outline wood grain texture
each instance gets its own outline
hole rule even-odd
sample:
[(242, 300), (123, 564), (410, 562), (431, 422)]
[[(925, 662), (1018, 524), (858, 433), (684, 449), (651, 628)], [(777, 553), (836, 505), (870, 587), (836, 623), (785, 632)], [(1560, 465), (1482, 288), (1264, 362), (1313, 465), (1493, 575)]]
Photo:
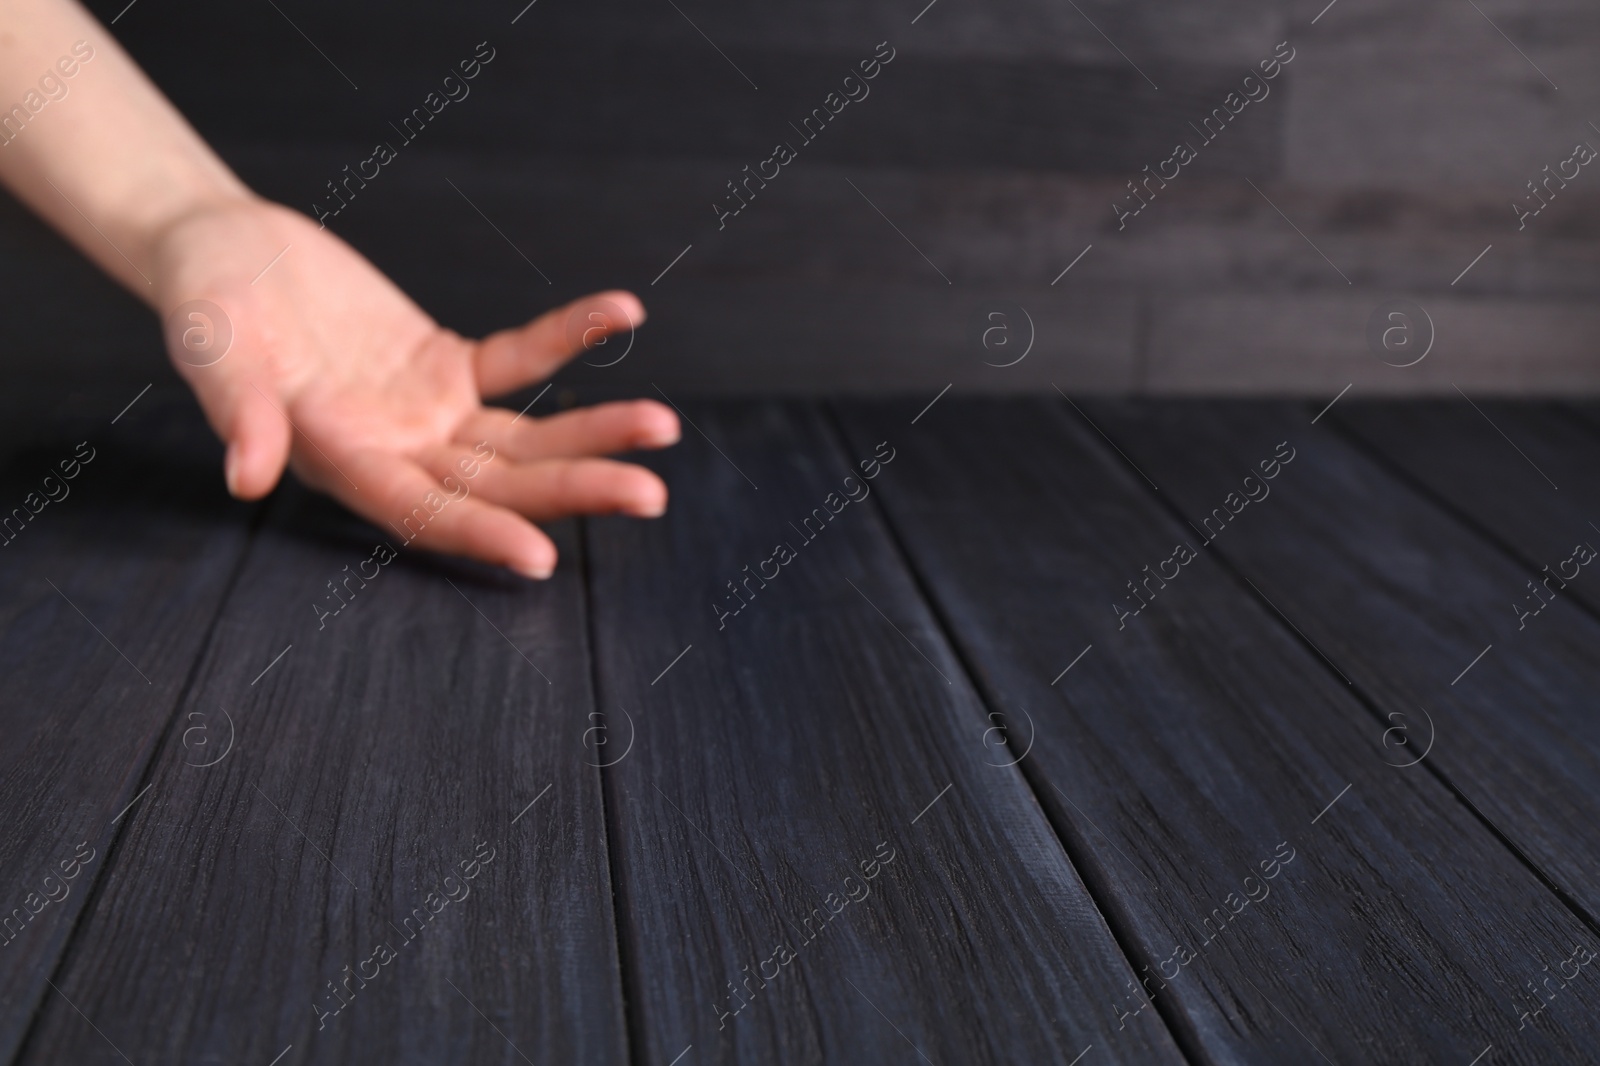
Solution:
[[(1125, 190), (1120, 178), (1037, 172), (865, 168), (802, 157), (721, 232), (710, 204), (745, 160), (488, 156), (469, 147), (439, 152), (420, 145), (399, 157), (332, 225), (443, 323), (466, 334), (507, 327), (586, 291), (623, 285), (642, 294), (652, 314), (633, 356), (611, 368), (570, 367), (560, 381), (580, 392), (667, 387), (705, 393), (908, 391), (920, 389), (1043, 390), (1053, 380), (1076, 392), (1335, 394), (1445, 392), (1545, 394), (1594, 386), (1599, 323), (1589, 295), (1600, 282), (1600, 216), (1573, 189), (1571, 218), (1512, 243), (1502, 239), (1500, 193), (1383, 194), (1268, 186), (1274, 201), (1358, 284), (1354, 290), (1254, 191), (1236, 179), (1195, 176), (1193, 185), (1176, 184), (1120, 233), (1109, 206)], [(157, 322), (14, 206), (0, 212), (0, 283), (32, 313), (6, 320), (0, 361), (9, 381), (46, 377), (66, 392), (139, 373), (134, 390), (152, 379), (176, 384), (162, 358)], [(226, 144), (223, 153), (258, 189), (303, 209), (338, 169), (370, 152), (370, 144), (345, 141), (296, 145)], [(1366, 321), (1379, 304), (1399, 294), (1420, 302), (1434, 318), (1440, 342), (1428, 360), (1403, 370), (1381, 364), (1367, 348)], [(1039, 347), (1016, 367), (986, 367), (968, 328), (980, 305), (997, 299), (1023, 306), (1039, 321)], [(894, 223), (886, 222), (847, 182), (854, 182)], [(523, 254), (555, 282), (547, 286)]]
[[(1073, 7), (1032, 0), (997, 9), (922, 3), (789, 0), (753, 7), (717, 0), (697, 0), (674, 7), (642, 0), (612, 0), (591, 6), (532, 6), (485, 0), (463, 0), (446, 11), (401, 11), (372, 0), (360, 0), (321, 11), (302, 0), (278, 5), (302, 27), (314, 19), (319, 33), (310, 34), (366, 89), (371, 78), (425, 61), (442, 37), (479, 28), (526, 47), (573, 52), (594, 51), (616, 41), (632, 46), (650, 45), (703, 58), (707, 69), (743, 85), (707, 42), (707, 37), (736, 61), (751, 51), (784, 49), (794, 53), (827, 53), (890, 37), (934, 56), (977, 59), (1036, 59), (1082, 66), (1129, 65), (1117, 46), (1155, 74), (1190, 64), (1249, 66), (1288, 30), (1286, 12), (1265, 0), (1224, 0), (1204, 8), (1173, 10), (1095, 0)], [(197, 37), (246, 32), (259, 38), (257, 47), (285, 63), (314, 54), (273, 9), (222, 11), (194, 0), (179, 0), (118, 22), (116, 29), (143, 61), (161, 60), (176, 74), (184, 44)], [(209, 52), (188, 57), (188, 65), (222, 77), (237, 69), (224, 55)], [(356, 95), (331, 69), (300, 72), (310, 80)], [(119, 13), (115, 3), (96, 0), (89, 5), (107, 23)], [(1116, 44), (1093, 31), (1096, 24), (1107, 31)], [(305, 91), (301, 86), (281, 85), (283, 93)]]
[[(760, 5), (619, 0), (573, 8), (471, 0), (442, 12), (387, 10), (366, 2), (315, 12), (302, 0), (238, 9), (184, 0), (127, 10), (116, 0), (95, 5), (116, 35), (244, 177), (263, 192), (304, 212), (353, 172), (482, 40), (497, 56), (333, 223), (452, 329), (500, 328), (585, 290), (622, 285), (644, 292), (677, 389), (719, 394), (943, 388), (1043, 390), (1055, 376), (1025, 362), (999, 383), (961, 348), (961, 332), (924, 308), (953, 294), (950, 310), (994, 293), (1070, 322), (1055, 353), (1076, 391), (1325, 395), (1355, 380), (1362, 391), (1450, 394), (1448, 385), (1524, 395), (1596, 390), (1593, 294), (1600, 272), (1600, 184), (1576, 181), (1522, 232), (1509, 201), (1585, 136), (1597, 18), (1581, 7), (1349, 0), (1313, 13), (1247, 0), (1180, 10), (1147, 2), (1016, 3), (995, 7), (877, 1)], [(29, 315), (7, 319), (0, 358), (7, 372), (77, 385), (136, 363), (163, 374), (156, 329), (142, 308), (14, 206), (0, 213), (0, 284)], [(1285, 39), (1298, 51), (1268, 98), (1250, 107), (1124, 230), (1110, 209), (1265, 54)], [(896, 61), (723, 232), (712, 205), (881, 40), (899, 49)], [(1369, 359), (1361, 328), (1376, 304), (1400, 295), (1438, 311), (1455, 372), (1434, 361), (1400, 374)], [(581, 370), (562, 383), (596, 396), (657, 381), (625, 362), (600, 379)], [(953, 283), (956, 292), (845, 184), (850, 177)], [(1091, 242), (1095, 250), (1058, 286), (1049, 284)], [(692, 242), (694, 249), (659, 286), (650, 283)], [(835, 362), (812, 365), (819, 334)]]
[[(1205, 549), (1121, 627), (1112, 606), (1129, 595), (1125, 584), (1196, 538), (1154, 500), (1147, 484), (1061, 403), (949, 399), (908, 427), (917, 405), (861, 402), (842, 407), (847, 434), (858, 451), (881, 425), (900, 423), (901, 459), (877, 486), (879, 499), (997, 719), (995, 763), (1017, 758), (1144, 977), (1156, 1010), (1132, 987), (1107, 991), (1101, 1009), (1133, 1032), (1162, 1016), (1176, 1028), (1192, 1061), (1242, 1063), (1469, 1061), (1492, 1041), (1499, 1062), (1580, 1061), (1600, 1031), (1600, 1024), (1571, 995), (1523, 1033), (1512, 995), (1548, 962), (1595, 936), (1438, 781), (1385, 739), (1385, 725), (1266, 607)], [(1263, 868), (1282, 841), (1294, 850), (1291, 862)], [(1290, 483), (1303, 473), (1294, 460), (1272, 484)]]
[[(655, 524), (608, 518), (555, 530), (567, 563), (548, 586), (413, 555), (384, 566), (333, 616), (325, 585), (372, 556), (378, 534), (325, 502), (286, 492), (245, 555), (244, 517), (214, 490), (216, 446), (151, 394), (126, 417), (73, 487), (0, 553), (15, 608), (0, 631), (8, 722), (31, 738), (1, 760), (13, 829), (0, 843), (21, 892), (54, 841), (106, 823), (138, 795), (68, 895), (1, 951), (7, 990), (13, 1061), (479, 1062), (932, 1061), (1417, 1061), (1584, 1062), (1599, 1032), (1579, 976), (1536, 1016), (1519, 1017), (1576, 946), (1600, 947), (1591, 914), (1594, 731), (1583, 718), (1600, 622), (1566, 596), (1510, 637), (1493, 628), (1543, 529), (1586, 508), (1592, 429), (1558, 410), (1514, 405), (1483, 410), (1554, 477), (1585, 482), (1552, 508), (1454, 407), (1355, 409), (1340, 429), (1291, 404), (1084, 404), (1116, 448), (1063, 403), (944, 400), (845, 405), (840, 423), (818, 405), (766, 402), (687, 406), (689, 441), (651, 460), (678, 492), (671, 516)], [(1111, 605), (1129, 581), (1197, 535), (1167, 509), (1218, 505), (1284, 439), (1296, 457), (1121, 630)], [(74, 638), (17, 561), (70, 561), (86, 592), (73, 598), (142, 670), (173, 674), (164, 706), (88, 625)], [(31, 437), (0, 482), (25, 493), (43, 438)], [(328, 987), (382, 945), (395, 956), (335, 995)], [(1511, 520), (1469, 507), (1472, 486), (1525, 512)], [(780, 541), (794, 557), (728, 598)], [(859, 460), (894, 449), (873, 480), (844, 482)], [(1398, 768), (1424, 741), (1419, 702), (1437, 735), (1421, 765)], [(1450, 684), (1485, 628), (1495, 648)]]
[(1600, 857), (1600, 827), (1593, 784), (1600, 769), (1600, 724), (1589, 710), (1600, 675), (1600, 622), (1561, 598), (1522, 632), (1510, 606), (1531, 576), (1524, 567), (1377, 466), (1336, 432), (1310, 423), (1316, 411), (1286, 404), (1152, 403), (1137, 406), (1097, 402), (1084, 408), (1194, 524), (1220, 507), (1278, 442), (1288, 441), (1299, 456), (1261, 504), (1241, 507), (1213, 544), (1382, 715), (1401, 714), (1420, 732), (1419, 712), (1431, 717), (1438, 740), (1426, 762), (1594, 922), (1600, 903), (1592, 874)]
[[(1600, 579), (1590, 583), (1588, 567), (1568, 563), (1577, 545), (1600, 546), (1600, 484), (1594, 473), (1600, 466), (1600, 435), (1564, 406), (1467, 400), (1393, 404), (1340, 403), (1327, 418), (1369, 445), (1375, 456), (1401, 470), (1456, 513), (1494, 538), (1525, 566), (1528, 578), (1540, 584), (1539, 597), (1570, 597), (1600, 612)], [(1543, 613), (1526, 586), (1507, 603), (1507, 609)], [(1563, 581), (1561, 571), (1579, 576)], [(1550, 583), (1543, 585), (1549, 567)]]
[[(1069, 1062), (1092, 1046), (1095, 1062), (1182, 1061), (1159, 1022), (1120, 1035), (1103, 1004), (1134, 975), (1017, 770), (991, 765), (986, 712), (869, 507), (841, 503), (857, 461), (892, 453), (902, 429), (886, 427), (863, 454), (845, 454), (816, 408), (767, 402), (685, 408), (697, 427), (678, 449), (653, 460), (680, 496), (659, 524), (597, 519), (589, 533), (600, 705), (618, 742), (634, 730), (632, 751), (607, 772), (624, 947), (641, 1061), (665, 1066), (690, 1047), (696, 1062), (928, 1061), (939, 1062)], [(712, 611), (747, 565), (757, 574), (781, 541), (794, 556), (731, 618)], [(837, 511), (809, 541), (800, 529), (813, 509)], [(865, 881), (878, 849), (895, 857)], [(878, 468), (877, 481), (898, 476), (894, 461)]]
[[(627, 1057), (598, 774), (583, 744), (590, 703), (579, 567), (570, 561), (546, 586), (413, 556), (365, 566), (381, 533), (300, 495), (260, 533), (183, 707), (182, 731), (170, 730), (107, 882), (79, 931), (58, 983), (66, 998), (47, 1003), (21, 1061), (42, 1063), (106, 1061), (110, 1043), (135, 1062), (270, 1062), (292, 1045), (283, 1062), (618, 1062)], [(344, 568), (378, 576), (345, 586), (350, 603), (322, 622), (312, 603), (335, 604), (324, 582), (346, 579)], [(556, 529), (557, 540), (572, 554), (571, 529)]]
[[(1241, 180), (1197, 175), (1175, 184), (1120, 231), (1110, 207), (1126, 191), (1120, 178), (1046, 173), (932, 171), (907, 166), (860, 168), (803, 156), (719, 231), (711, 200), (743, 162), (661, 158), (476, 160), (468, 153), (419, 153), (395, 165), (332, 224), (444, 320), (463, 331), (499, 328), (558, 299), (622, 282), (642, 292), (654, 316), (640, 337), (639, 357), (600, 371), (575, 365), (562, 379), (578, 388), (615, 380), (643, 390), (659, 376), (639, 369), (642, 357), (657, 353), (681, 387), (707, 392), (912, 390), (922, 388), (1043, 389), (1054, 379), (1072, 390), (1331, 395), (1354, 381), (1358, 393), (1469, 392), (1543, 394), (1594, 388), (1600, 323), (1588, 295), (1600, 281), (1600, 242), (1581, 236), (1600, 224), (1600, 201), (1562, 200), (1575, 212), (1559, 226), (1512, 243), (1502, 239), (1497, 194), (1401, 195), (1263, 187), (1294, 224)], [(1431, 358), (1402, 370), (1376, 360), (1365, 337), (1369, 316), (1397, 294), (1420, 302), (1432, 318), (1439, 341)], [(985, 367), (966, 327), (979, 303), (999, 299), (1022, 305), (1039, 320), (1039, 348), (1027, 361), (1001, 371)], [(271, 153), (243, 146), (230, 158), (263, 187), (292, 200), (351, 154)], [(449, 187), (455, 181), (556, 283), (547, 288), (524, 260)], [(572, 205), (558, 220), (543, 205), (556, 201)], [(438, 271), (441, 256), (459, 268)]]
[[(1428, 296), (1421, 301), (1439, 339), (1433, 357), (1409, 367), (1395, 367), (1379, 360), (1367, 343), (1368, 319), (1392, 298), (1369, 288), (1365, 291), (1291, 296), (1240, 291), (1182, 296), (1160, 302), (1151, 317), (1146, 386), (1151, 393), (1175, 395), (1217, 394), (1278, 396), (1313, 391), (1326, 402), (1348, 385), (1356, 386), (1351, 395), (1439, 393), (1458, 398), (1457, 386), (1475, 395), (1550, 396), (1588, 392), (1600, 387), (1600, 362), (1592, 356), (1600, 339), (1600, 314), (1591, 303), (1443, 296)], [(1283, 247), (1284, 256), (1298, 255), (1297, 272), (1323, 271), (1337, 282), (1337, 278), (1315, 252), (1291, 233), (1300, 248)], [(1456, 263), (1434, 263), (1441, 279)], [(1337, 260), (1339, 245), (1324, 245)]]
[[(725, 47), (785, 46), (801, 51), (845, 47), (864, 36), (902, 38), (920, 50), (941, 56), (975, 58), (1030, 57), (1104, 66), (1127, 63), (1117, 46), (1157, 73), (1172, 65), (1199, 63), (1252, 64), (1262, 43), (1279, 40), (1287, 19), (1282, 9), (1258, 0), (1225, 0), (1207, 8), (1156, 11), (1150, 7), (1094, 0), (1073, 7), (1033, 1), (992, 8), (928, 3), (861, 3), (848, 0), (816, 0), (751, 7), (732, 0), (699, 0), (684, 10)], [(632, 0), (606, 10), (616, 15), (617, 33), (635, 41), (670, 42), (683, 48), (706, 46), (678, 13), (645, 0)], [(595, 17), (584, 9), (552, 8), (546, 25), (578, 30)], [(1117, 44), (1094, 32), (1092, 26), (1100, 26)]]
[[(1191, 175), (1173, 183), (1121, 231), (1110, 205), (1127, 194), (1127, 174), (1096, 175), (991, 169), (938, 170), (907, 165), (858, 166), (803, 154), (720, 230), (711, 203), (750, 158), (497, 154), (420, 145), (395, 160), (330, 224), (430, 305), (466, 277), (498, 288), (540, 278), (448, 184), (452, 180), (565, 291), (567, 287), (625, 281), (647, 287), (688, 242), (696, 247), (646, 298), (667, 299), (680, 278), (832, 283), (843, 289), (869, 289), (873, 282), (944, 284), (845, 181), (854, 181), (956, 284), (1049, 285), (1087, 244), (1096, 247), (1053, 291), (1065, 295), (1086, 281), (1172, 294), (1217, 292), (1304, 298), (1350, 291), (1346, 284), (1258, 193), (1236, 177)], [(1420, 300), (1496, 295), (1534, 302), (1582, 302), (1600, 283), (1600, 199), (1571, 194), (1572, 214), (1557, 225), (1503, 240), (1502, 196), (1494, 189), (1383, 193), (1274, 186), (1272, 199), (1376, 301), (1399, 293)], [(223, 154), (256, 188), (304, 209), (329, 176), (371, 148), (353, 139), (286, 146), (245, 139), (223, 142)], [(1495, 245), (1455, 286), (1451, 284), (1491, 242)], [(1517, 349), (1534, 354), (1531, 333)], [(18, 241), (17, 254), (41, 254)], [(1452, 329), (1453, 345), (1472, 339)]]
[[(1020, 25), (1010, 47), (951, 49), (885, 3), (841, 19), (798, 3), (742, 11), (732, 19), (702, 9), (630, 0), (584, 8), (532, 7), (515, 27), (501, 5), (465, 5), (425, 18), (385, 9), (342, 8), (317, 17), (324, 60), (270, 7), (243, 12), (182, 3), (118, 23), (131, 49), (206, 136), (303, 143), (358, 137), (369, 153), (376, 140), (407, 150), (391, 129), (485, 40), (495, 56), (417, 140), (421, 144), (521, 152), (696, 156), (768, 155), (776, 141), (855, 163), (1131, 172), (1172, 155), (1174, 137), (1215, 108), (1278, 40), (1266, 26), (1247, 48), (1220, 60), (1191, 38), (1183, 50), (1134, 66), (1074, 11), (1043, 4), (999, 16), (1004, 21), (1072, 21), (1071, 34), (1045, 33), (1076, 43), (1075, 55), (1055, 55), (1031, 42)], [(1282, 156), (1283, 107), (1267, 116), (1250, 107), (1218, 150), (1229, 173), (1274, 173)], [(810, 149), (791, 130), (882, 43), (894, 58)], [(197, 55), (189, 45), (199, 34), (233, 35), (248, 27), (259, 35), (255, 46), (226, 55)], [(1113, 6), (1097, 16), (1132, 49), (1135, 37)], [(1270, 22), (1278, 18), (1262, 0), (1231, 0), (1224, 8), (1254, 8)], [(1183, 15), (1147, 23), (1182, 33)], [(386, 27), (378, 48), (369, 27), (379, 19)]]
[[(1319, 22), (1295, 66), (1296, 90), (1289, 101), (1286, 166), (1291, 179), (1312, 186), (1436, 190), (1446, 186), (1496, 185), (1505, 193), (1499, 214), (1508, 243), (1520, 238), (1510, 203), (1545, 166), (1570, 155), (1574, 142), (1593, 139), (1585, 104), (1600, 86), (1593, 63), (1588, 62), (1598, 31), (1593, 11), (1561, 2), (1534, 10), (1505, 4), (1457, 5), (1444, 0), (1403, 3), (1360, 1), (1342, 4)], [(1539, 227), (1554, 221), (1547, 212), (1538, 219)]]
[[(139, 795), (147, 765), (171, 721), (245, 547), (247, 509), (229, 502), (215, 473), (221, 452), (197, 418), (180, 407), (147, 398), (114, 425), (118, 406), (95, 412), (92, 419), (62, 419), (59, 437), (35, 437), (8, 461), (0, 486), (0, 536), (0, 730), (0, 787), (5, 813), (0, 834), (0, 1056), (10, 1062), (37, 1008), (63, 1005), (49, 984), (79, 914), (107, 869), (114, 841), (133, 814), (117, 817)], [(24, 523), (13, 508), (37, 508), (48, 493), (53, 499)], [(62, 461), (76, 465), (75, 477), (62, 478)]]

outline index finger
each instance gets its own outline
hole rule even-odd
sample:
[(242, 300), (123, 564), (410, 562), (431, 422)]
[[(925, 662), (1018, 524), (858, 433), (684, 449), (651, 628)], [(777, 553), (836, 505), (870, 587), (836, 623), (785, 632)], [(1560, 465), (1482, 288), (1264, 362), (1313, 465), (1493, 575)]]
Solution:
[[(524, 326), (491, 334), (476, 345), (474, 363), (480, 395), (498, 396), (544, 379), (579, 352), (595, 350), (614, 335), (630, 332), (644, 322), (647, 314), (640, 300), (630, 292), (614, 290), (589, 295), (545, 313)], [(608, 353), (602, 361), (616, 358)]]

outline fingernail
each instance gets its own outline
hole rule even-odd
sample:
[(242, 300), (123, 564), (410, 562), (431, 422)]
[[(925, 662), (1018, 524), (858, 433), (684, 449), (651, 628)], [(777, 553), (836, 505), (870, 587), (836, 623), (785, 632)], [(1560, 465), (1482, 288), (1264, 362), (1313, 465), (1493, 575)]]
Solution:
[(548, 563), (526, 562), (512, 568), (523, 576), (536, 580), (545, 580), (551, 577), (553, 570), (553, 565)]
[(637, 409), (642, 417), (638, 433), (639, 446), (657, 448), (673, 444), (681, 438), (681, 428), (677, 418), (673, 417), (672, 413), (653, 401), (646, 400), (638, 402)]
[(227, 447), (225, 452), (224, 467), (225, 481), (228, 492), (233, 496), (238, 497), (239, 458), (237, 445), (230, 443)]
[(651, 518), (656, 518), (660, 517), (665, 513), (667, 502), (664, 497), (643, 506), (637, 512), (640, 517)]

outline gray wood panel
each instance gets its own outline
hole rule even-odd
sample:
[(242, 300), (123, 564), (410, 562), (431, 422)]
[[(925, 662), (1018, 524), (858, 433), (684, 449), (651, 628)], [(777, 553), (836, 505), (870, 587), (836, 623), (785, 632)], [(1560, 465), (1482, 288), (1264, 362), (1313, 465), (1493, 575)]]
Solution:
[[(1017, 769), (996, 768), (984, 734), (992, 722), (871, 507), (839, 502), (898, 472), (897, 459), (879, 467), (874, 481), (843, 480), (876, 453), (891, 459), (904, 427), (888, 426), (863, 453), (845, 452), (816, 408), (763, 401), (686, 408), (697, 427), (677, 450), (652, 458), (679, 496), (660, 523), (594, 520), (589, 537), (599, 704), (618, 753), (607, 776), (629, 993), (640, 1058), (648, 1063), (761, 1061), (1069, 1062), (1092, 1047), (1094, 1062), (1182, 1062), (1163, 1025), (1156, 1022), (1120, 1034), (1104, 1003), (1135, 976)], [(726, 583), (745, 580), (744, 566), (771, 578), (739, 602)], [(813, 508), (838, 511), (810, 541), (799, 531)], [(761, 567), (779, 541), (792, 546), (787, 563)], [(729, 618), (712, 611), (723, 596), (746, 606)], [(895, 858), (863, 881), (880, 847)]]
[(1327, 418), (1368, 445), (1375, 457), (1406, 474), (1467, 522), (1476, 525), (1522, 563), (1537, 592), (1525, 586), (1508, 600), (1505, 608), (1524, 626), (1534, 624), (1548, 599), (1568, 596), (1600, 612), (1600, 582), (1587, 582), (1588, 570), (1577, 547), (1600, 547), (1600, 433), (1565, 407), (1458, 398), (1454, 401), (1338, 405)]
[[(1494, 215), (1508, 241), (1521, 239), (1510, 203), (1544, 167), (1568, 156), (1577, 140), (1596, 141), (1588, 123), (1600, 83), (1592, 58), (1600, 29), (1592, 9), (1564, 0), (1535, 7), (1503, 2), (1459, 4), (1444, 0), (1399, 3), (1392, 0), (1344, 0), (1308, 31), (1302, 31), (1304, 63), (1297, 59), (1295, 91), (1288, 102), (1285, 172), (1295, 182), (1324, 189), (1379, 188), (1432, 194), (1443, 188), (1493, 188), (1502, 195)], [(1541, 230), (1555, 221), (1548, 212), (1536, 221)]]
[[(583, 744), (592, 706), (579, 568), (569, 562), (548, 585), (409, 555), (385, 564), (378, 531), (294, 493), (259, 536), (197, 672), (178, 725), (165, 737), (142, 805), (130, 817), (110, 875), (84, 921), (20, 1061), (48, 1063), (114, 1060), (109, 1044), (134, 1061), (295, 1062), (617, 1062), (628, 1056), (598, 774)], [(336, 602), (326, 583), (339, 582), (348, 604), (325, 618)], [(569, 557), (577, 550), (569, 527), (554, 531)]]
[[(1585, 394), (1600, 387), (1600, 312), (1590, 303), (1418, 294), (1411, 302), (1424, 308), (1414, 335), (1421, 344), (1424, 317), (1432, 322), (1434, 348), (1416, 365), (1397, 367), (1379, 359), (1367, 341), (1368, 320), (1394, 297), (1371, 289), (1298, 295), (1241, 292), (1176, 297), (1157, 304), (1151, 311), (1145, 389), (1159, 395), (1274, 395), (1310, 393), (1325, 403), (1353, 384), (1349, 399), (1369, 395), (1441, 394), (1459, 399), (1458, 387), (1476, 396)], [(1312, 264), (1328, 269), (1309, 247), (1300, 245)]]
[[(1247, 0), (1194, 10), (1116, 3), (739, 5), (620, 2), (577, 8), (469, 3), (444, 13), (377, 11), (369, 4), (312, 13), (295, 1), (280, 11), (167, 4), (129, 10), (114, 30), (252, 182), (304, 211), (482, 40), (497, 51), (493, 61), (336, 223), (443, 319), (472, 330), (506, 323), (536, 310), (536, 275), (442, 180), (448, 171), (512, 240), (556, 280), (552, 298), (619, 284), (651, 289), (652, 303), (703, 326), (671, 338), (677, 388), (713, 393), (992, 386), (950, 368), (956, 337), (923, 347), (926, 334), (954, 332), (877, 284), (936, 287), (944, 281), (842, 182), (854, 179), (953, 282), (1030, 305), (1082, 248), (1096, 246), (1067, 282), (1113, 308), (1138, 307), (1127, 366), (1108, 373), (1097, 344), (1072, 348), (1063, 365), (1077, 390), (1321, 395), (1355, 381), (1359, 391), (1447, 395), (1450, 380), (1482, 391), (1535, 394), (1596, 390), (1591, 294), (1600, 271), (1600, 191), (1579, 178), (1527, 229), (1519, 232), (1509, 202), (1589, 130), (1597, 20), (1585, 7), (1350, 0), (1301, 12)], [(160, 365), (140, 308), (37, 249), (54, 240), (33, 232), (18, 261), (41, 255), (49, 285), (30, 268), (1, 278), (17, 303), (47, 313), (35, 327), (12, 324), (15, 350), (66, 343), (74, 367), (95, 365), (98, 344)], [(1297, 52), (1268, 99), (1251, 106), (1126, 229), (1119, 231), (1110, 206), (1251, 68), (1286, 38)], [(711, 205), (878, 42), (888, 40), (898, 57), (727, 231), (718, 232)], [(1418, 300), (1447, 317), (1436, 359), (1407, 375), (1362, 361), (1367, 347), (1337, 324), (1398, 296)], [(861, 343), (816, 387), (804, 351), (778, 348), (789, 337), (862, 337), (890, 317), (859, 312), (881, 300), (906, 319), (915, 351)], [(671, 283), (697, 279), (712, 286), (685, 301), (649, 282), (692, 242)], [(741, 281), (793, 286), (793, 302), (750, 301)], [(703, 335), (750, 313), (728, 336), (742, 356), (728, 360)], [(628, 368), (584, 388), (646, 387)], [(1018, 375), (1001, 387), (1043, 388), (1052, 374)], [(70, 311), (106, 300), (106, 319)]]
[(150, 797), (141, 796), (148, 764), (169, 735), (194, 660), (206, 642), (246, 546), (248, 509), (227, 500), (213, 466), (221, 456), (198, 420), (147, 396), (114, 425), (118, 406), (96, 411), (92, 420), (63, 418), (59, 436), (38, 436), (9, 458), (0, 486), (0, 562), (0, 727), (0, 794), (6, 798), (0, 841), (0, 1058), (11, 1060), (37, 1008), (65, 1005), (50, 985), (79, 915), (110, 867), (115, 843)]
[[(1492, 1042), (1495, 1063), (1581, 1062), (1600, 1033), (1600, 1022), (1570, 995), (1523, 1028), (1515, 994), (1548, 963), (1595, 936), (1433, 775), (1411, 763), (1423, 737), (1408, 751), (1285, 622), (1205, 549), (1164, 585), (1155, 577), (1149, 607), (1120, 621), (1111, 607), (1192, 535), (1111, 448), (1062, 403), (951, 399), (908, 426), (915, 404), (846, 404), (842, 415), (856, 450), (883, 425), (901, 424), (901, 460), (880, 481), (877, 496), (995, 716), (992, 762), (1018, 761), (1148, 985), (1106, 997), (1104, 1009), (1133, 1030), (1166, 1018), (1193, 1061), (1239, 1063), (1470, 1061)], [(1291, 484), (1304, 474), (1296, 457), (1267, 485)]]
[[(1527, 568), (1390, 475), (1334, 430), (1310, 423), (1316, 411), (1290, 404), (1125, 404), (1102, 402), (1084, 408), (1195, 527), (1216, 508), (1238, 509), (1237, 519), (1212, 519), (1213, 550), (1224, 556), (1380, 714), (1425, 735), (1430, 719), (1437, 741), (1426, 763), (1594, 923), (1600, 907), (1593, 874), (1600, 865), (1600, 827), (1594, 783), (1600, 773), (1600, 723), (1592, 713), (1593, 694), (1600, 686), (1600, 622), (1568, 600), (1557, 599), (1533, 625), (1521, 630), (1509, 605), (1526, 590)], [(1284, 440), (1299, 456), (1259, 505), (1240, 504), (1244, 478)]]

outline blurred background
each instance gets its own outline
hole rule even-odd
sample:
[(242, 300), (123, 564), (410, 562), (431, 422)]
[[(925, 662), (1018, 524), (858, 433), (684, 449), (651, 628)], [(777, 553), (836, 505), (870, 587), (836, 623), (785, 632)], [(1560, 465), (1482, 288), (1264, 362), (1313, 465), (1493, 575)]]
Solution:
[[(513, 0), (425, 5), (258, 0), (222, 5), (183, 0), (93, 1), (93, 10), (249, 184), (300, 211), (335, 203), (327, 189), (387, 141), (397, 154), (329, 223), (447, 326), (471, 334), (511, 325), (590, 289), (627, 286), (643, 296), (652, 316), (620, 363), (568, 368), (547, 402), (571, 403), (623, 393), (722, 394), (1062, 390), (1072, 393), (1257, 394), (1413, 393), (1552, 394), (1593, 391), (1600, 382), (1600, 167), (1585, 168), (1520, 229), (1514, 202), (1534, 204), (1527, 184), (1568, 163), (1580, 141), (1600, 147), (1600, 8), (1573, 0), (1227, 0), (1196, 6), (1125, 0), (827, 0), (750, 5), (718, 0)], [(7, 309), (0, 341), (11, 414), (120, 406), (147, 382), (175, 390), (155, 319), (8, 198), (0, 225)], [(1369, 321), (1394, 300), (1423, 310), (1435, 333), (1425, 359), (1401, 368), (1368, 343)], [(793, 128), (883, 43), (895, 55), (810, 145)], [(1209, 144), (1194, 129), (1264, 60), (1294, 50), (1282, 73)], [(495, 58), (408, 143), (396, 129), (483, 41)], [(727, 186), (785, 140), (799, 156), (720, 229), (716, 205), (733, 205)], [(1121, 229), (1112, 205), (1133, 206), (1127, 183), (1166, 161), (1181, 140), (1199, 155)]]

